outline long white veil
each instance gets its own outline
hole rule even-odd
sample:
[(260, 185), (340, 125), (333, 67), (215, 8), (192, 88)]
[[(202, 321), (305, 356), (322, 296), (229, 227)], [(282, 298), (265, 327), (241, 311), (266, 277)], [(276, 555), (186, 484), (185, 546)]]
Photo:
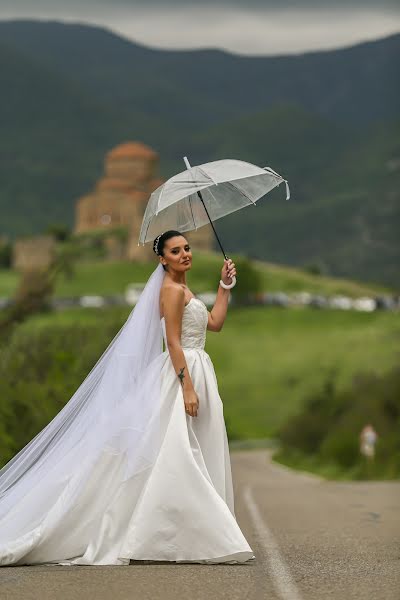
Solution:
[(72, 397), (52, 421), (0, 470), (0, 527), (2, 541), (20, 536), (39, 525), (47, 511), (62, 495), (62, 512), (67, 511), (79, 495), (96, 462), (106, 449), (108, 454), (123, 459), (119, 462), (122, 482), (154, 465), (160, 446), (159, 427), (160, 373), (158, 357), (163, 352), (162, 331), (159, 310), (159, 295), (165, 272), (160, 263), (153, 272), (126, 322)]

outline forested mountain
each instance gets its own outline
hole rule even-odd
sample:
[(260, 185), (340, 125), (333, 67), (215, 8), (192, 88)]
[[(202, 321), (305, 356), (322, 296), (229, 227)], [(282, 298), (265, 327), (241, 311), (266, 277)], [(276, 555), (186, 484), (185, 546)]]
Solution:
[(397, 59), (400, 49), (400, 34), (343, 49), (286, 56), (266, 57), (239, 56), (216, 50), (167, 51), (140, 46), (100, 28), (51, 22), (12, 21), (0, 23), (0, 41), (8, 44), (67, 78), (76, 81), (96, 98), (118, 108), (157, 116), (180, 126), (185, 123), (197, 129), (224, 118), (236, 117), (262, 110), (282, 102), (290, 101), (308, 110), (335, 120), (362, 123), (394, 117), (398, 112), (399, 89)]
[(114, 145), (130, 139), (145, 141), (160, 153), (160, 172), (166, 177), (183, 168), (182, 156), (187, 154), (193, 164), (224, 157), (238, 158), (273, 168), (289, 180), (292, 196), (289, 202), (284, 201), (284, 190), (278, 188), (263, 201), (216, 223), (229, 251), (243, 250), (255, 257), (298, 265), (319, 261), (332, 273), (395, 284), (400, 252), (396, 237), (399, 226), (399, 125), (397, 117), (400, 96), (395, 57), (400, 48), (400, 35), (339, 50), (278, 57), (245, 57), (218, 51), (165, 51), (142, 47), (100, 28), (51, 22), (0, 21), (0, 131), (0, 233), (15, 235), (40, 231), (48, 222), (72, 223), (74, 202), (79, 195), (89, 190), (101, 172), (104, 153)]

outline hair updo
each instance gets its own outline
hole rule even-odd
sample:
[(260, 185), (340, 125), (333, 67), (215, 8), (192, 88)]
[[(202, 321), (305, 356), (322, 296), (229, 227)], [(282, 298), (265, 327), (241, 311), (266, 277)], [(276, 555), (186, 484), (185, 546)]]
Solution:
[[(163, 256), (164, 245), (167, 240), (173, 237), (178, 236), (183, 236), (183, 234), (176, 230), (169, 230), (160, 234), (154, 239), (153, 246), (153, 250), (157, 256)], [(164, 270), (166, 270), (166, 266), (162, 265)]]

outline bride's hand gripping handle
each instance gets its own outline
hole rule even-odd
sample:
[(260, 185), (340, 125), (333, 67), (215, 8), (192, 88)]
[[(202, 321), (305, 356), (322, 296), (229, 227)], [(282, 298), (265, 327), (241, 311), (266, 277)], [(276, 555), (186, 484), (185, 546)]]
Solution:
[(236, 275), (235, 263), (229, 258), (224, 260), (224, 265), (221, 271), (221, 277), (220, 284), (223, 288), (228, 289), (233, 288), (236, 284), (236, 279), (235, 275)]

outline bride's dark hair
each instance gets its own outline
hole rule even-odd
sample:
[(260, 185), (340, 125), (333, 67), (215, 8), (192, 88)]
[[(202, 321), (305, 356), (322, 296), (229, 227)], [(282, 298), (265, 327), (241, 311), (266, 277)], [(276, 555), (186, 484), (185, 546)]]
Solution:
[[(155, 238), (153, 245), (153, 250), (157, 256), (163, 256), (164, 245), (166, 241), (172, 237), (177, 236), (182, 236), (184, 237), (182, 233), (176, 230), (169, 230), (164, 232)], [(162, 265), (164, 270), (166, 270), (165, 265)]]

